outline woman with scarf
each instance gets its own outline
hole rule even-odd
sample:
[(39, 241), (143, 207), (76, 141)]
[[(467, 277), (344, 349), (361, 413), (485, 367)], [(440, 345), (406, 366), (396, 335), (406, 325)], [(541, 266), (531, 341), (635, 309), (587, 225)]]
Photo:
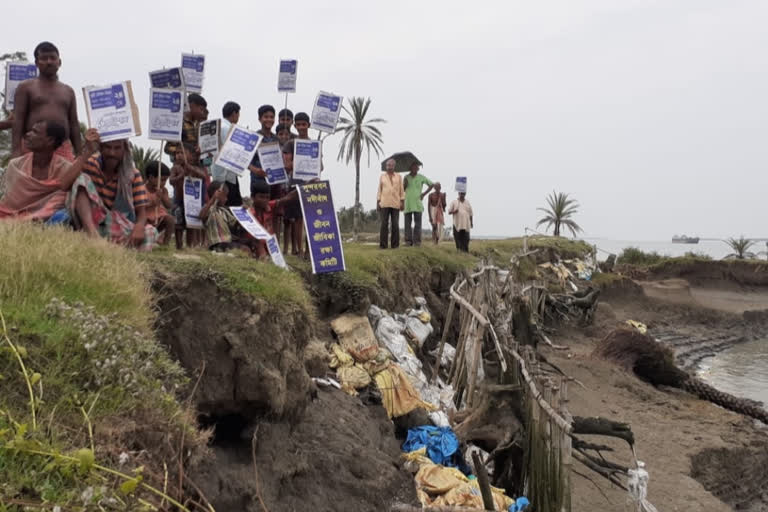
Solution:
[(444, 214), (446, 206), (446, 194), (441, 191), (441, 184), (438, 182), (434, 182), (434, 191), (428, 197), (428, 207), (429, 219), (432, 226), (432, 239), (435, 244), (439, 244), (443, 234), (444, 218)]
[(149, 251), (156, 245), (157, 231), (153, 226), (147, 223), (147, 212), (148, 196), (141, 174), (135, 167), (131, 156), (130, 145), (127, 139), (100, 143), (100, 152), (89, 159), (84, 166), (82, 173), (75, 182), (67, 200), (67, 207), (77, 228), (85, 230), (90, 236), (100, 236), (114, 243), (135, 247), (140, 250)]

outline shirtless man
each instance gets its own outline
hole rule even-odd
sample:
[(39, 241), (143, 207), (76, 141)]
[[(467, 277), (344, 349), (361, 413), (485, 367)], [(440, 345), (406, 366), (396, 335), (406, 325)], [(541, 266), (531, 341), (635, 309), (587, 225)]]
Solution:
[(66, 132), (65, 142), (56, 152), (71, 161), (81, 152), (82, 141), (80, 135), (75, 96), (72, 87), (59, 82), (57, 73), (61, 65), (58, 49), (51, 42), (42, 42), (34, 50), (35, 62), (39, 71), (39, 76), (21, 83), (16, 90), (15, 101), (14, 122), (12, 136), (12, 156), (17, 157), (25, 152), (22, 143), (23, 136), (39, 121), (51, 121), (64, 125)]

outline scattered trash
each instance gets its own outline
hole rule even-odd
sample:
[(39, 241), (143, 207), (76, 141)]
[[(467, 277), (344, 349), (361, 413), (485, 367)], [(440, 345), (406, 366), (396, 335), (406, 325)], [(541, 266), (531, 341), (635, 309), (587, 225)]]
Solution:
[(626, 324), (638, 331), (639, 333), (643, 334), (647, 334), (647, 326), (644, 324), (640, 322), (633, 320), (626, 320)]
[(454, 460), (459, 448), (459, 442), (457, 438), (450, 427), (421, 426), (409, 429), (406, 440), (402, 447), (403, 451), (408, 452), (413, 452), (421, 448), (426, 448), (426, 454), (432, 462), (446, 466), (453, 467), (458, 467), (458, 461)]

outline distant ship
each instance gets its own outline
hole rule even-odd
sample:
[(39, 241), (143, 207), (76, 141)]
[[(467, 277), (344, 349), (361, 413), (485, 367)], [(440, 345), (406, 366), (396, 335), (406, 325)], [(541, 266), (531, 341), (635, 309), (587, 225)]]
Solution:
[(700, 237), (689, 237), (685, 235), (680, 236), (676, 235), (672, 237), (672, 243), (693, 244), (698, 244), (700, 239), (698, 238)]

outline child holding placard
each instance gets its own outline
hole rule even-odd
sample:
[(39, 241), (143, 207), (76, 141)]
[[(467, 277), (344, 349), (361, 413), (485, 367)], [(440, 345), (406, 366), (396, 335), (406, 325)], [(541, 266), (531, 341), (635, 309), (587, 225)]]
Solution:
[[(204, 243), (202, 229), (188, 229), (185, 216), (184, 201), (184, 181), (185, 177), (196, 178), (203, 180), (203, 191), (209, 184), (210, 178), (203, 168), (199, 167), (200, 154), (198, 146), (188, 143), (183, 143), (177, 147), (169, 181), (174, 188), (174, 207), (176, 248), (180, 251), (183, 247), (184, 232), (186, 231), (186, 239), (187, 247), (200, 247)], [(200, 199), (205, 202), (205, 191)]]
[[(162, 245), (166, 245), (175, 231), (175, 218), (171, 211), (173, 205), (166, 187), (166, 184), (170, 176), (170, 169), (164, 164), (158, 161), (154, 161), (147, 164), (145, 168), (145, 184), (147, 191), (148, 201), (147, 208), (147, 223), (156, 228), (161, 234), (158, 239), (158, 243)], [(158, 166), (160, 177), (158, 181)]]

